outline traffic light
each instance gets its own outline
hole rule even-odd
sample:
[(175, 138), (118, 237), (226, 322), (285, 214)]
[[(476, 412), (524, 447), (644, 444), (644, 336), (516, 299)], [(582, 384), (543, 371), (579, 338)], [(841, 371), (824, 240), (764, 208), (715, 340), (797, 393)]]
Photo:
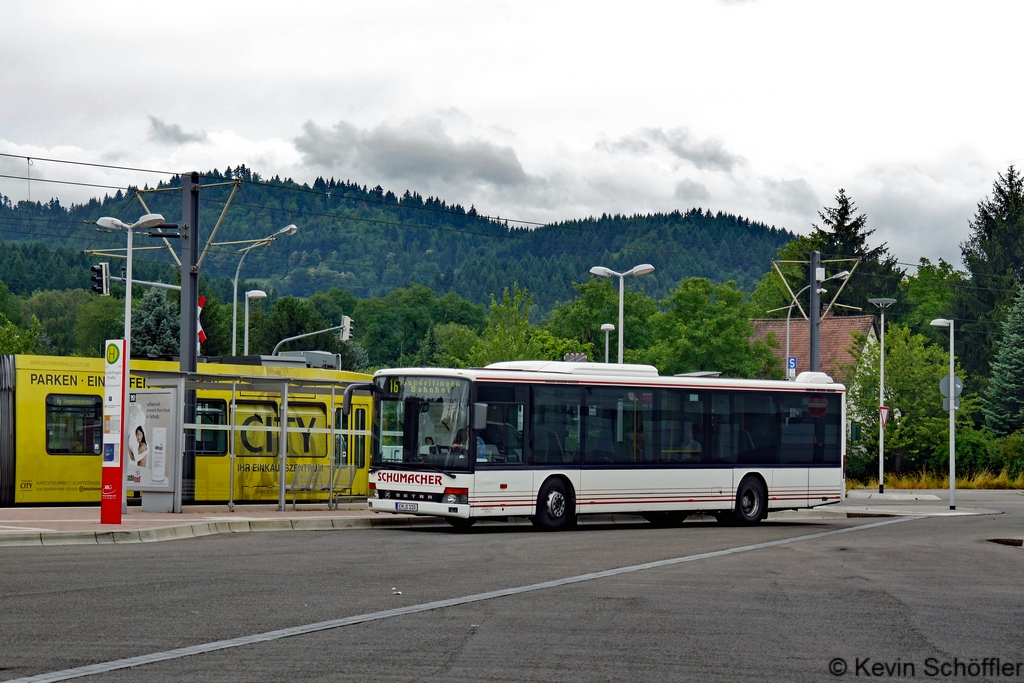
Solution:
[(92, 287), (93, 291), (103, 296), (110, 296), (110, 286), (109, 263), (104, 262), (91, 266), (90, 270), (92, 271), (91, 280), (93, 282)]
[(340, 341), (348, 341), (351, 337), (353, 322), (351, 317), (346, 315), (342, 317), (341, 328), (339, 334)]

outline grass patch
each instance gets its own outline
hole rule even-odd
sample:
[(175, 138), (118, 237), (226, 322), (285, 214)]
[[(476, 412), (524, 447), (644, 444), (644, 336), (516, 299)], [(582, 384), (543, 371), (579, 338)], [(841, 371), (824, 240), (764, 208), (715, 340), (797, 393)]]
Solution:
[[(949, 488), (949, 475), (939, 475), (925, 470), (920, 472), (896, 474), (891, 472), (885, 476), (885, 488), (906, 490), (943, 489)], [(957, 489), (1024, 489), (1024, 472), (1012, 478), (1005, 469), (998, 474), (985, 471), (971, 475), (957, 477), (956, 484)], [(866, 481), (847, 480), (847, 490), (860, 489), (878, 489), (878, 478), (871, 478)]]

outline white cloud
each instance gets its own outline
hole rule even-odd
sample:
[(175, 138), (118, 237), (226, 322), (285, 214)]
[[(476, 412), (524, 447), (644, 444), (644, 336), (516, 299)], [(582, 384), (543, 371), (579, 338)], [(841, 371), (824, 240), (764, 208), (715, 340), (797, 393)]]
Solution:
[(649, 127), (640, 129), (611, 143), (599, 143), (599, 146), (609, 151), (640, 155), (647, 155), (665, 150), (678, 159), (691, 162), (698, 170), (732, 171), (736, 165), (742, 163), (742, 158), (727, 151), (722, 140), (715, 138), (697, 139), (685, 128), (674, 128), (666, 131), (656, 127)]
[(527, 182), (528, 178), (514, 150), (508, 146), (496, 145), (485, 139), (454, 140), (439, 119), (417, 119), (396, 126), (383, 124), (370, 129), (362, 129), (343, 120), (328, 129), (309, 121), (302, 125), (303, 132), (295, 140), (295, 146), (302, 153), (304, 162), (309, 166), (360, 172), (392, 181), (400, 180), (425, 184), (435, 181), (481, 183), (496, 186), (519, 186)]
[(200, 131), (191, 133), (185, 132), (179, 124), (169, 124), (156, 117), (149, 115), (150, 125), (149, 138), (157, 143), (167, 145), (178, 145), (193, 142), (208, 142), (208, 136), (205, 131)]

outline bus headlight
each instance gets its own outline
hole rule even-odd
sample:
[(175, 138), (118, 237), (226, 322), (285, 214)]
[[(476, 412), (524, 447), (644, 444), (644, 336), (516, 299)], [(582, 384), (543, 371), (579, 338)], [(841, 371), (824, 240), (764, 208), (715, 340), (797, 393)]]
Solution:
[(446, 504), (468, 504), (468, 488), (446, 488), (443, 495), (442, 500)]
[(375, 498), (379, 498), (378, 492), (376, 488), (376, 484), (372, 482), (368, 484), (369, 492), (370, 497)]

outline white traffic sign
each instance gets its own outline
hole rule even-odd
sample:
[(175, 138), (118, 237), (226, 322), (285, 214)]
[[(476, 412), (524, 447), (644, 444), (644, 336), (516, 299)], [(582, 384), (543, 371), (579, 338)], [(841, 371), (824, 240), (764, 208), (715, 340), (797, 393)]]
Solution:
[(891, 410), (888, 406), (884, 406), (879, 407), (881, 423), (884, 430), (885, 426), (886, 427), (889, 416), (890, 416)]

